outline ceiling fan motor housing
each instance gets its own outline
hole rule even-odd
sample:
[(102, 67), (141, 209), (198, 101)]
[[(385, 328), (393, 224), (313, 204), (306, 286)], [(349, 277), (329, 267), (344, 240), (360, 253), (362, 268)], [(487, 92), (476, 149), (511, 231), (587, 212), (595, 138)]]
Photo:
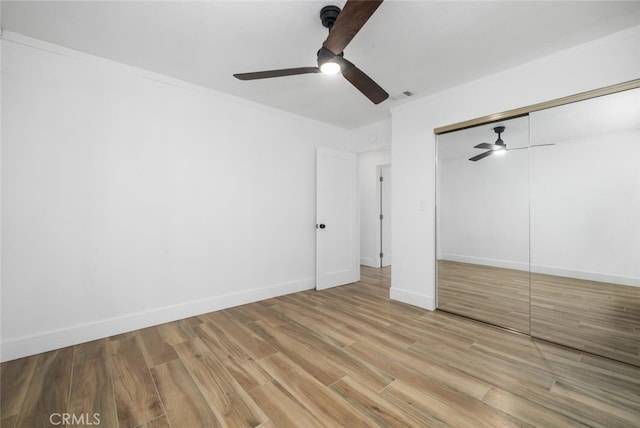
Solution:
[(333, 5), (329, 5), (322, 8), (320, 12), (320, 16), (322, 25), (330, 30), (342, 9), (338, 7)]

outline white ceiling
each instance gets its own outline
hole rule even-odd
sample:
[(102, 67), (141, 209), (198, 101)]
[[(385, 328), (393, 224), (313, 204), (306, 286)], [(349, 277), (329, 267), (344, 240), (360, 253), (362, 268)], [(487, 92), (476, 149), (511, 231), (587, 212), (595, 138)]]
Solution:
[(253, 81), (239, 81), (232, 77), (233, 73), (315, 65), (317, 51), (328, 34), (319, 19), (319, 10), (326, 4), (344, 5), (344, 1), (116, 1), (2, 1), (2, 25), (4, 29), (163, 74), (345, 128), (354, 128), (388, 117), (390, 107), (404, 100), (403, 91), (410, 90), (420, 97), (640, 24), (640, 1), (505, 2), (411, 1), (386, 0), (345, 50), (345, 56), (374, 79), (391, 94), (391, 98), (375, 107), (340, 76), (314, 74)]

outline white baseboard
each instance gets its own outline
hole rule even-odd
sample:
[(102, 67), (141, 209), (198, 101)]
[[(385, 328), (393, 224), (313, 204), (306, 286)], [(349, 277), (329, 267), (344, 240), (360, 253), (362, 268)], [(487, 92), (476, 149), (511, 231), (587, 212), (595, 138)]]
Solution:
[(395, 288), (397, 287), (391, 287), (390, 292), (390, 299), (393, 300), (419, 307), (429, 310), (435, 310), (435, 300), (433, 297), (411, 291)]
[(505, 260), (462, 255), (454, 254), (442, 254), (438, 259), (444, 260), (489, 266), (501, 268), (528, 271), (529, 269), (529, 262), (520, 262)]
[(387, 255), (385, 254), (382, 261), (382, 266), (384, 267), (391, 266), (392, 264), (392, 257), (391, 255)]
[(218, 296), (200, 300), (182, 303), (116, 318), (108, 319), (46, 332), (5, 341), (0, 345), (1, 354), (0, 358), (2, 362), (95, 340), (135, 330), (178, 320), (206, 313), (296, 292), (315, 289), (315, 277)]
[(450, 254), (442, 254), (438, 259), (466, 263), (525, 271), (530, 271), (533, 273), (538, 273), (571, 278), (601, 282), (630, 286), (640, 287), (640, 278), (629, 277), (604, 273), (583, 271), (559, 267), (538, 265), (518, 262), (503, 260), (462, 255)]
[(375, 268), (379, 267), (379, 260), (377, 259), (368, 258), (364, 257), (361, 257), (360, 260), (360, 265), (362, 265)]
[(606, 283), (629, 286), (640, 287), (640, 278), (628, 277), (595, 272), (587, 272), (549, 266), (533, 265), (531, 267), (531, 272), (536, 273), (558, 276)]

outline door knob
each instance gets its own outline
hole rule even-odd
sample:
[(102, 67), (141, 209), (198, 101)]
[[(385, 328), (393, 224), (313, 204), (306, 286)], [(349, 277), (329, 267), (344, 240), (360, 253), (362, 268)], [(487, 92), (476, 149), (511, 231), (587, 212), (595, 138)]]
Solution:
[(324, 224), (319, 224), (319, 228), (321, 229), (325, 229), (326, 227), (326, 225)]

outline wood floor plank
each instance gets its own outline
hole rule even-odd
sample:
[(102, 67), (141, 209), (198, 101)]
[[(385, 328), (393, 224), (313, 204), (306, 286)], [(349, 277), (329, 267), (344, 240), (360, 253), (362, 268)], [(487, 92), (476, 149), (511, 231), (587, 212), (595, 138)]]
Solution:
[(584, 427), (587, 426), (575, 420), (547, 409), (518, 396), (507, 392), (493, 386), (482, 399), (486, 403), (499, 410), (511, 414), (516, 418), (533, 426), (549, 428)]
[(394, 404), (386, 400), (378, 394), (365, 387), (348, 376), (330, 386), (330, 388), (343, 398), (347, 402), (352, 406), (371, 419), (376, 426), (393, 428), (429, 426), (432, 418), (424, 417), (418, 417), (414, 414), (406, 412), (402, 409)]
[(13, 415), (18, 415), (37, 365), (39, 356), (38, 355), (30, 357), (19, 359), (3, 363), (0, 367), (0, 414), (3, 419)]
[(321, 336), (316, 335), (313, 330), (295, 323), (289, 323), (278, 328), (290, 337), (299, 339), (302, 343), (310, 348), (320, 359), (328, 361), (332, 365), (340, 367), (342, 371), (357, 380), (364, 385), (375, 391), (379, 391), (391, 383), (395, 379), (376, 367), (367, 363), (360, 359), (355, 358), (341, 348), (336, 347), (323, 341)]
[(373, 314), (367, 313), (359, 310), (358, 305), (351, 304), (345, 299), (341, 299), (335, 295), (326, 294), (322, 297), (330, 304), (323, 305), (317, 308), (328, 316), (344, 322), (348, 325), (351, 325), (366, 329), (370, 328), (379, 329), (386, 328), (391, 322), (380, 319)]
[(506, 361), (491, 356), (485, 355), (478, 351), (462, 351), (440, 344), (436, 346), (423, 344), (419, 342), (409, 347), (410, 350), (426, 357), (436, 355), (438, 359), (447, 361), (448, 365), (492, 384), (500, 382), (499, 386), (506, 384), (515, 384), (520, 382), (548, 390), (553, 386), (554, 379), (553, 375), (547, 372), (540, 372), (528, 366), (519, 367)]
[(401, 348), (406, 348), (416, 342), (416, 338), (412, 338), (405, 334), (402, 327), (390, 331), (390, 326), (384, 329), (363, 329), (362, 327), (347, 325), (340, 331), (352, 339), (352, 343), (364, 341)]
[(176, 351), (209, 405), (224, 424), (234, 427), (255, 427), (267, 420), (265, 415), (239, 384), (235, 381), (222, 364), (199, 338), (198, 338), (175, 345)]
[(451, 331), (426, 325), (418, 320), (407, 320), (400, 323), (395, 323), (389, 326), (386, 331), (390, 334), (398, 333), (412, 339), (413, 343), (407, 343), (410, 345), (418, 341), (427, 344), (435, 344), (442, 343), (443, 340), (446, 340), (447, 344), (462, 349), (467, 349), (478, 340), (475, 338), (457, 334)]
[(523, 426), (516, 419), (475, 399), (467, 399), (463, 396), (452, 391), (435, 386), (427, 390), (417, 389), (401, 380), (397, 380), (382, 392), (381, 396), (391, 398), (398, 402), (403, 402), (415, 408), (422, 414), (428, 414), (444, 422), (448, 425), (458, 427), (479, 428), (510, 427)]
[[(67, 411), (73, 415), (86, 415), (85, 423), (94, 421), (94, 415), (97, 415), (101, 426), (118, 426), (118, 421), (114, 393), (112, 383), (112, 379), (108, 362), (105, 358), (94, 358), (82, 363), (74, 365), (72, 381), (70, 393), (70, 403)], [(69, 425), (72, 426), (85, 426), (85, 424), (80, 425)]]
[(283, 353), (284, 353), (300, 367), (320, 382), (327, 386), (338, 380), (346, 375), (345, 371), (338, 367), (321, 358), (318, 358), (317, 354), (300, 340), (297, 340), (277, 329), (257, 321), (253, 325), (254, 331)]
[(259, 318), (245, 311), (244, 311), (243, 307), (247, 305), (242, 305), (234, 307), (226, 309), (225, 308), (225, 312), (231, 316), (235, 320), (244, 325), (252, 323), (259, 320)]
[(180, 330), (182, 331), (183, 335), (189, 338), (193, 338), (198, 337), (193, 328), (202, 323), (202, 321), (199, 317), (192, 317), (190, 318), (176, 321), (172, 323), (174, 325)]
[(119, 340), (113, 340), (109, 342), (111, 361), (111, 370), (118, 418), (119, 428), (132, 428), (156, 418), (164, 413), (160, 399), (157, 394), (151, 375), (148, 369), (136, 335), (131, 335)]
[(171, 345), (174, 345), (191, 339), (192, 337), (180, 327), (178, 323), (174, 322), (154, 326), (162, 337), (163, 341)]
[(274, 424), (279, 427), (293, 427), (298, 426), (308, 428), (321, 428), (325, 426), (288, 391), (284, 387), (274, 380), (258, 387), (249, 392), (251, 396)]
[(240, 364), (254, 360), (235, 340), (220, 329), (211, 322), (207, 322), (199, 326), (194, 329), (198, 338), (215, 354), (219, 356), (221, 361), (232, 361)]
[(153, 367), (151, 372), (171, 425), (178, 427), (182, 426), (187, 427), (222, 427), (223, 425), (208, 404), (181, 361), (178, 359)]
[[(575, 399), (557, 394), (553, 395), (549, 392), (555, 381), (552, 374), (547, 371), (538, 371), (534, 368), (525, 366), (515, 367), (510, 364), (480, 353), (463, 352), (443, 345), (426, 347), (419, 343), (410, 348), (425, 356), (433, 356), (466, 373), (490, 384), (511, 392), (532, 402), (588, 425), (600, 427), (610, 427), (611, 420), (608, 415), (593, 407), (584, 405)], [(511, 335), (513, 333), (503, 332)]]
[(71, 378), (73, 359), (73, 348), (69, 347), (41, 354), (36, 368), (31, 380), (15, 426), (21, 428), (31, 428), (48, 427), (52, 424), (48, 421), (52, 413), (64, 413), (68, 406), (68, 400), (71, 383)]
[(0, 428), (14, 428), (16, 423), (17, 417), (17, 415), (11, 415), (13, 416), (2, 417), (2, 419), (0, 419)]
[(206, 319), (235, 339), (245, 350), (245, 351), (255, 359), (259, 359), (277, 352), (273, 347), (246, 328), (237, 322), (225, 310), (212, 313), (206, 314)]
[(260, 367), (240, 344), (236, 341), (234, 336), (229, 335), (210, 322), (196, 326), (194, 330), (198, 336), (213, 353), (216, 357), (225, 367), (229, 373), (242, 387), (245, 391), (249, 391), (254, 388), (270, 381), (271, 377)]
[(258, 304), (253, 304), (249, 305), (244, 305), (234, 309), (241, 311), (247, 315), (255, 320), (260, 320), (273, 327), (276, 327), (284, 323), (286, 323), (286, 319), (281, 319), (278, 313), (272, 310), (272, 308), (263, 306)]
[[(571, 398), (588, 406), (597, 409), (610, 417), (611, 423), (617, 426), (623, 426), (636, 427), (640, 426), (640, 410), (637, 409), (639, 403), (635, 400), (622, 404), (632, 406), (630, 410), (625, 410), (617, 403), (613, 403), (607, 400), (600, 399), (592, 397), (593, 391), (582, 389), (578, 387), (561, 382), (556, 382), (551, 389), (551, 393), (565, 396)], [(632, 410), (635, 406), (635, 411)]]
[(327, 342), (339, 347), (345, 346), (354, 342), (354, 339), (345, 334), (341, 331), (346, 325), (340, 322), (335, 321), (310, 308), (306, 308), (285, 302), (281, 304), (272, 306), (273, 309), (282, 313), (293, 322), (308, 326), (313, 325), (315, 332), (321, 335)]
[(166, 416), (167, 415), (161, 415), (161, 416), (137, 427), (135, 428), (173, 428), (170, 424)]
[(328, 426), (369, 427), (372, 423), (370, 419), (366, 418), (345, 403), (335, 394), (302, 369), (295, 363), (280, 353), (261, 359), (259, 362), (269, 373), (308, 409), (323, 423)]
[(157, 327), (150, 327), (138, 331), (140, 341), (145, 358), (149, 367), (153, 367), (177, 359), (178, 357), (172, 346), (161, 334)]
[(74, 364), (80, 364), (97, 359), (103, 358), (107, 353), (106, 348), (108, 344), (108, 339), (101, 339), (77, 345), (74, 348)]
[(395, 352), (377, 348), (365, 343), (359, 343), (348, 347), (347, 351), (357, 357), (370, 362), (396, 378), (412, 384), (417, 388), (427, 390), (431, 388), (434, 383), (443, 385), (461, 392), (473, 398), (480, 399), (490, 389), (491, 385), (463, 372), (442, 364), (435, 364), (430, 360), (414, 355), (405, 355)]
[(323, 303), (317, 299), (316, 292), (315, 290), (309, 290), (307, 291), (281, 296), (277, 299), (280, 301), (288, 302), (299, 306), (300, 307), (313, 309), (318, 305)]

